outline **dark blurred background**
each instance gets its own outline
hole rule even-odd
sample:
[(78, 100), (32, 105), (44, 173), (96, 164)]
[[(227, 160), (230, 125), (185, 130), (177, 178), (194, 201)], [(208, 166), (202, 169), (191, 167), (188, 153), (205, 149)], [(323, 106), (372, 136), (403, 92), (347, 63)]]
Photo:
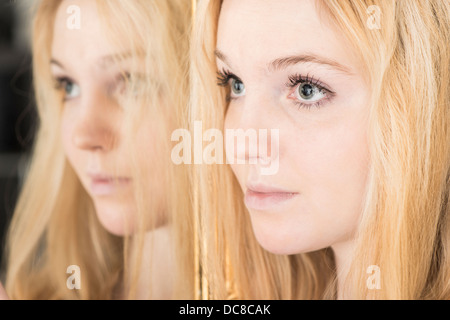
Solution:
[(36, 123), (36, 113), (32, 88), (31, 60), (29, 40), (30, 22), (30, 5), (36, 0), (0, 0), (0, 259), (2, 259), (6, 229), (11, 218), (14, 209), (28, 159), (31, 150)]

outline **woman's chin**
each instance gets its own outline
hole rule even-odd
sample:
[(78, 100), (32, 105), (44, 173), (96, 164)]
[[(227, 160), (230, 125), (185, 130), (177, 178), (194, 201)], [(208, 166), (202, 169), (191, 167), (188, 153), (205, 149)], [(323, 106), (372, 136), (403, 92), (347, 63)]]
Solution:
[(117, 205), (117, 204), (100, 203), (94, 201), (97, 216), (102, 226), (110, 233), (116, 236), (123, 236), (127, 234), (129, 235), (134, 233), (134, 226), (130, 226), (129, 218), (132, 214), (131, 210)]
[(312, 231), (311, 229), (305, 228), (299, 228), (295, 230), (291, 230), (290, 226), (288, 226), (281, 224), (262, 222), (256, 219), (253, 219), (252, 224), (254, 234), (256, 239), (263, 249), (273, 254), (280, 255), (291, 255), (316, 251), (327, 246), (327, 243), (318, 238)]
[[(112, 203), (107, 201), (94, 201), (94, 204), (97, 216), (99, 221), (106, 231), (114, 235), (119, 236), (133, 235), (139, 231), (138, 225), (137, 210), (135, 206), (131, 205), (125, 205), (116, 202)], [(153, 217), (154, 220), (147, 221), (148, 225), (144, 228), (144, 232), (152, 231), (162, 227), (167, 226), (168, 222), (165, 214), (157, 215)]]

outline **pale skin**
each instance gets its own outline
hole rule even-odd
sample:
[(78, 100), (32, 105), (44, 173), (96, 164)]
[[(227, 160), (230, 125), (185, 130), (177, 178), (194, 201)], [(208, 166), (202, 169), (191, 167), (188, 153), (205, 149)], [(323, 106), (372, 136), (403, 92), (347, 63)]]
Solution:
[[(230, 89), (230, 102), (226, 113), (225, 129), (279, 129), (279, 144), (276, 150), (271, 150), (271, 156), (279, 158), (279, 171), (274, 175), (261, 176), (259, 164), (232, 165), (233, 170), (242, 188), (256, 238), (265, 249), (276, 254), (295, 254), (315, 251), (324, 248), (331, 247), (336, 258), (338, 273), (338, 299), (346, 298), (341, 285), (348, 269), (353, 252), (353, 240), (362, 208), (368, 171), (369, 153), (367, 138), (370, 92), (366, 84), (360, 61), (340, 32), (330, 22), (326, 14), (319, 15), (315, 0), (287, 0), (283, 1), (257, 0), (224, 0), (219, 19), (216, 56), (218, 70), (223, 73)], [(248, 151), (236, 157), (248, 158)], [(281, 201), (270, 201), (280, 196), (285, 198)], [(263, 203), (257, 199), (270, 200)]]
[[(128, 149), (123, 125), (124, 111), (119, 104), (119, 96), (125, 89), (121, 75), (123, 71), (133, 73), (128, 62), (124, 60), (117, 65), (112, 63), (111, 56), (121, 53), (109, 43), (103, 32), (95, 1), (85, 0), (74, 0), (69, 3), (63, 2), (56, 15), (52, 48), (52, 59), (49, 66), (63, 97), (63, 107), (61, 129), (61, 140), (67, 159), (73, 168), (86, 191), (93, 200), (98, 218), (106, 230), (118, 236), (134, 232), (136, 220), (136, 206), (133, 194), (133, 175), (128, 159)], [(164, 209), (161, 204), (157, 219), (158, 224), (156, 229), (147, 231), (143, 253), (142, 270), (151, 270), (151, 274), (141, 272), (136, 299), (147, 299), (150, 293), (152, 299), (171, 299), (171, 272), (173, 268), (171, 238), (164, 217)], [(155, 121), (163, 121), (150, 116), (142, 119), (141, 126), (133, 137), (143, 149), (134, 151), (140, 155), (138, 163), (150, 172), (158, 172), (149, 161), (148, 154), (158, 151), (158, 139), (151, 139), (155, 134), (152, 130)], [(82, 13), (81, 29), (71, 30), (65, 26), (68, 16), (66, 11), (69, 5), (77, 5)], [(164, 182), (162, 178), (148, 190), (154, 193), (156, 199), (163, 199)], [(155, 181), (154, 173), (150, 176), (144, 177), (146, 181)], [(108, 180), (116, 182), (114, 186), (108, 185)], [(122, 299), (120, 291), (116, 294)], [(129, 226), (129, 230), (125, 230), (125, 225)]]

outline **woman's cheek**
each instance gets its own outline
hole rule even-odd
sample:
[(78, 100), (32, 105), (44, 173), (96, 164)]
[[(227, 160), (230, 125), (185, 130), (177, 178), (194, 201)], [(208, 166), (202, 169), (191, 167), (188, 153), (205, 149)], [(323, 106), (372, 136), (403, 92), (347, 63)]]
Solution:
[(78, 154), (76, 146), (75, 146), (73, 137), (75, 126), (75, 122), (73, 121), (73, 117), (69, 117), (67, 114), (63, 114), (61, 125), (61, 141), (64, 154), (71, 165), (79, 177), (81, 178), (80, 174), (83, 174), (79, 168), (80, 164), (80, 159), (78, 159)]
[(64, 151), (68, 156), (70, 152), (70, 151), (73, 146), (72, 145), (71, 140), (73, 129), (73, 123), (71, 123), (68, 119), (67, 115), (63, 114), (61, 124), (61, 132), (62, 144)]

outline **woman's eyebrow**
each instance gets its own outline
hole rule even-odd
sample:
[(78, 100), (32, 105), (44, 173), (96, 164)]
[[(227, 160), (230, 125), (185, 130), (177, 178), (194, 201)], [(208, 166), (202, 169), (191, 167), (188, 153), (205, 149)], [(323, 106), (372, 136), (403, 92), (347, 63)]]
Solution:
[(269, 70), (281, 70), (293, 65), (300, 63), (312, 63), (324, 65), (345, 73), (352, 75), (353, 74), (349, 68), (333, 60), (314, 54), (301, 54), (297, 55), (289, 56), (277, 59), (273, 61), (268, 64)]
[(224, 53), (218, 49), (217, 48), (214, 52), (215, 56), (226, 64), (231, 67), (230, 63), (229, 63), (228, 59)]
[[(106, 55), (101, 57), (97, 60), (97, 64), (102, 68), (106, 68), (110, 66), (112, 64), (117, 61), (122, 61), (131, 58), (131, 53), (127, 52), (120, 54), (114, 54)], [(63, 69), (65, 69), (64, 65), (56, 59), (51, 57), (50, 64), (58, 65), (57, 66)]]
[[(273, 71), (285, 69), (290, 66), (301, 63), (312, 63), (324, 65), (332, 68), (344, 73), (351, 75), (354, 73), (349, 68), (333, 60), (314, 54), (302, 54), (298, 55), (294, 55), (276, 59), (268, 63), (268, 69)], [(230, 63), (228, 58), (223, 52), (218, 49), (214, 51), (216, 57), (225, 63), (230, 66)]]
[(66, 69), (65, 68), (62, 63), (61, 63), (57, 60), (53, 58), (50, 60), (50, 64), (52, 64), (56, 65), (62, 69)]
[(132, 57), (132, 56), (131, 52), (124, 52), (126, 53), (116, 54), (106, 55), (102, 57), (98, 60), (98, 65), (102, 67), (102, 68), (106, 68), (115, 63), (121, 61), (126, 60)]

